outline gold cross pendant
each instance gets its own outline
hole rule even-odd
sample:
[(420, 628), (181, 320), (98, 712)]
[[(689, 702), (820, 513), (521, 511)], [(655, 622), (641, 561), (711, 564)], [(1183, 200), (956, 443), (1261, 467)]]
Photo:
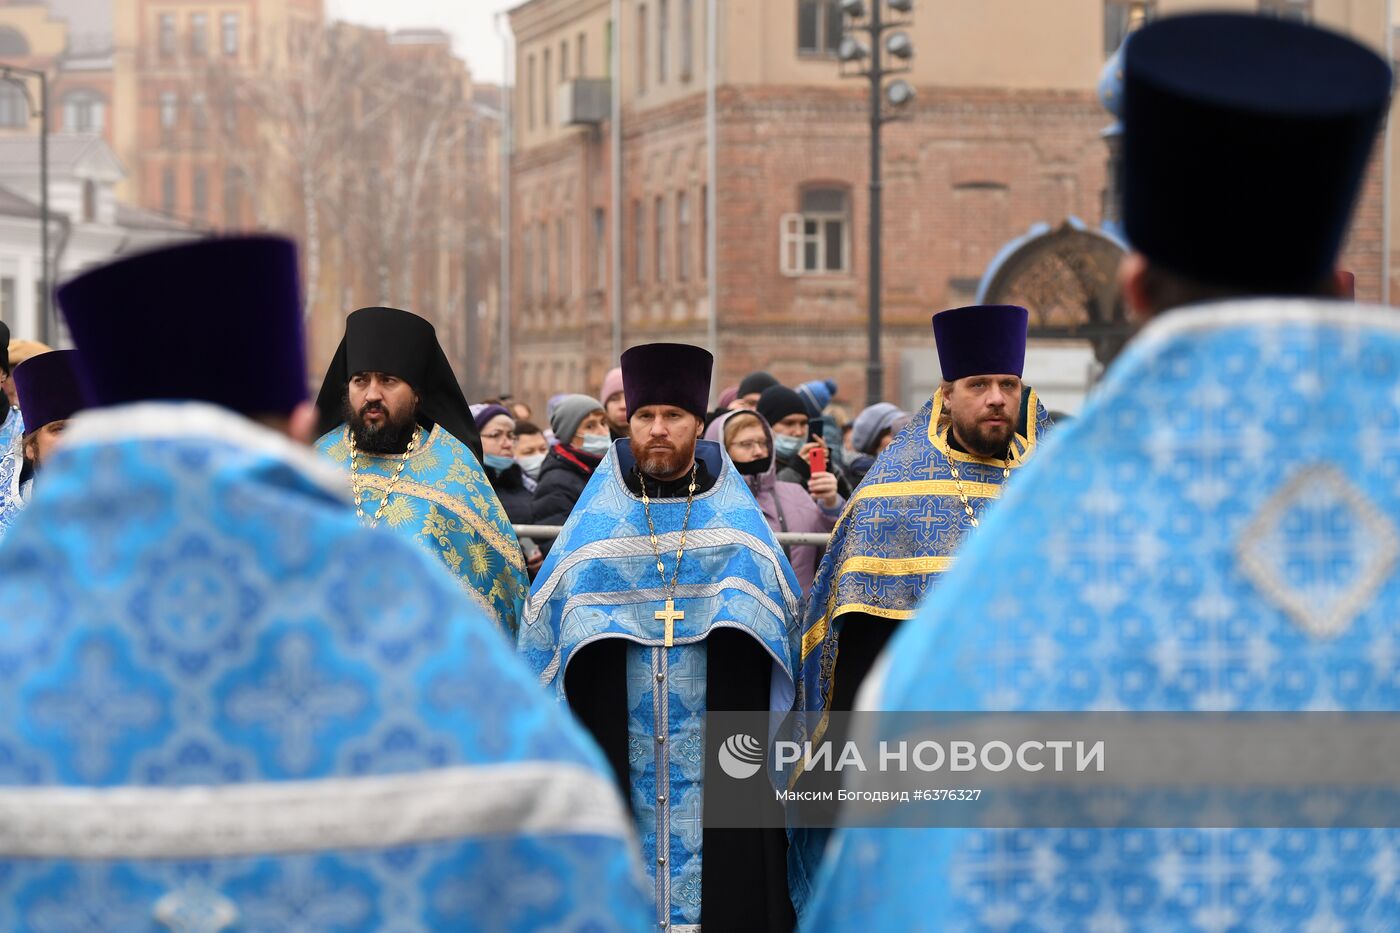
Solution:
[(674, 643), (674, 621), (684, 620), (684, 611), (674, 609), (674, 599), (668, 598), (664, 609), (654, 612), (654, 618), (665, 623), (665, 634), (664, 645), (671, 648)]

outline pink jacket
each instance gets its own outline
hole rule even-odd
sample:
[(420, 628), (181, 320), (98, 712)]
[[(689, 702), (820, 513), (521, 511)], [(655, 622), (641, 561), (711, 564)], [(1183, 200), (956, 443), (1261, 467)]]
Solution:
[[(758, 475), (744, 477), (772, 530), (796, 532), (829, 532), (834, 526), (845, 503), (839, 497), (836, 507), (830, 511), (822, 509), (801, 484), (777, 480), (775, 463), (771, 459), (767, 471)], [(805, 594), (811, 588), (822, 549), (808, 544), (785, 548), (791, 564)], [(728, 412), (715, 420), (706, 431), (705, 438), (723, 445), (724, 424), (737, 412)], [(758, 418), (768, 436), (771, 456), (772, 446), (772, 432), (766, 421), (755, 412), (747, 411)]]

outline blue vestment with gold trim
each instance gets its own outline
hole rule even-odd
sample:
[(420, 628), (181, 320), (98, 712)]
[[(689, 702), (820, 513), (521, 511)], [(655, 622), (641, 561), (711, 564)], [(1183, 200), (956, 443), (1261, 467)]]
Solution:
[[(797, 741), (820, 741), (825, 734), (835, 686), (842, 628), (848, 619), (868, 626), (873, 618), (896, 623), (911, 618), (939, 578), (953, 565), (955, 552), (1011, 475), (1029, 461), (1050, 422), (1033, 389), (1023, 392), (1019, 431), (1011, 440), (1008, 459), (983, 458), (950, 447), (941, 389), (881, 454), (854, 493), (835, 530), (807, 603), (801, 647), (802, 669), (795, 715), (787, 737)], [(825, 830), (801, 829), (794, 832), (790, 884), (799, 913), (804, 910), (829, 835)], [(847, 667), (842, 676), (865, 674)]]
[[(1321, 301), (1251, 300), (1179, 309), (1157, 317), (1133, 340), (1077, 420), (1054, 435), (959, 555), (958, 564), (885, 651), (886, 673), (868, 685), (874, 708), (890, 711), (1400, 712), (1400, 318), (1394, 309)], [(1393, 930), (1400, 915), (1400, 829), (863, 829), (837, 832), (808, 919), (820, 931), (1120, 930)]]
[(936, 580), (952, 565), (955, 553), (972, 524), (959, 489), (977, 517), (1000, 492), (1008, 471), (1014, 472), (1028, 461), (1049, 424), (1048, 414), (1029, 388), (1023, 400), (1022, 431), (1012, 438), (1010, 460), (982, 458), (949, 448), (940, 390), (879, 457), (853, 495), (836, 526), (808, 601), (801, 646), (802, 669), (797, 708), (813, 715), (807, 722), (814, 734), (820, 729), (820, 716), (829, 706), (842, 617), (855, 612), (895, 621), (911, 618)]
[[(507, 515), (487, 477), (470, 449), (436, 425), (409, 457), (383, 509), (382, 524), (434, 552), (483, 611), (513, 640), (529, 589), (523, 556)], [(403, 456), (359, 453), (356, 479), (361, 490), (361, 507), (367, 520), (372, 520)], [(344, 424), (319, 439), (316, 448), (345, 469), (351, 463)]]

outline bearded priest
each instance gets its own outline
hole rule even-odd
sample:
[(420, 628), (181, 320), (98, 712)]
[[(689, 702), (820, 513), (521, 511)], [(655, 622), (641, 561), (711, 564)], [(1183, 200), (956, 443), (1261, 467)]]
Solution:
[(328, 370), (317, 400), (319, 417), (317, 449), (349, 471), (354, 503), (361, 521), (372, 527), (382, 523), (435, 553), (460, 582), (466, 594), (512, 639), (528, 589), (524, 558), (508, 517), (480, 464), (481, 445), (474, 419), (430, 322), (406, 311), (376, 307), (357, 310), (347, 318), (345, 334)]
[[(795, 738), (838, 742), (844, 737), (827, 734), (828, 712), (850, 710), (857, 691), (884, 646), (902, 622), (912, 617), (1010, 478), (1030, 460), (1049, 421), (1033, 390), (1022, 383), (1028, 326), (1028, 310), (1015, 306), (989, 305), (945, 310), (931, 318), (942, 376), (941, 388), (873, 464), (839, 520), (810, 594), (801, 644), (802, 665)], [(802, 912), (827, 838), (825, 830), (799, 830), (794, 837), (792, 891)]]
[(705, 829), (707, 762), (706, 711), (790, 709), (794, 694), (795, 634), (800, 588), (752, 495), (719, 444), (701, 440), (713, 359), (704, 349), (671, 343), (630, 348), (621, 359), (630, 437), (616, 441), (593, 476), (538, 575), (520, 634), (520, 649), (543, 683), (569, 706), (603, 748), (633, 813), (655, 889), (656, 921), (662, 929), (789, 930), (794, 921), (786, 884), (786, 838), (782, 829)]

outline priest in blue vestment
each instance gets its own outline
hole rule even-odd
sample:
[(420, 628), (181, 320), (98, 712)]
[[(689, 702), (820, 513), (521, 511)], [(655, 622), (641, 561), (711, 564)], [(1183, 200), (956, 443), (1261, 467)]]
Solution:
[[(843, 739), (827, 733), (831, 711), (849, 711), (858, 689), (887, 640), (909, 618), (955, 560), (955, 554), (1001, 492), (1004, 484), (1031, 460), (1050, 422), (1033, 389), (1022, 383), (1028, 324), (1028, 310), (1014, 306), (973, 306), (939, 312), (932, 320), (943, 382), (931, 400), (881, 454), (865, 476), (835, 528), (808, 601), (801, 645), (802, 668), (792, 738), (816, 743)], [(806, 903), (829, 835), (827, 830), (806, 828), (793, 834), (791, 888), (800, 912)], [(811, 779), (802, 781), (806, 792), (835, 788), (816, 788)]]
[[(15, 511), (11, 504), (20, 497), (20, 475), (23, 468), (22, 442), (24, 429), (22, 413), (13, 401), (0, 392), (0, 415), (3, 419), (0, 423), (0, 534), (4, 533)], [(0, 321), (0, 347), (7, 347), (10, 341), (10, 332), (7, 325)], [(8, 381), (12, 376), (7, 354), (0, 353), (0, 367)]]
[(585, 489), (537, 577), (520, 635), (520, 649), (545, 686), (570, 707), (601, 745), (631, 806), (654, 887), (656, 924), (668, 929), (784, 930), (794, 923), (786, 882), (786, 837), (783, 829), (705, 829), (707, 769), (715, 757), (704, 728), (706, 711), (789, 711), (794, 698), (795, 644), (800, 588), (758, 505), (719, 443), (701, 440), (713, 359), (704, 349), (672, 343), (629, 348), (621, 360), (631, 438), (616, 441)]
[(68, 420), (85, 407), (77, 366), (77, 351), (59, 350), (38, 354), (16, 366), (12, 377), (21, 398), (26, 427), (21, 450), (23, 461), (19, 472), (17, 493), (0, 503), (0, 537), (4, 534), (16, 515), (32, 498), (38, 473), (60, 445)]
[[(1120, 276), (1128, 309), (1147, 322), (1082, 412), (1024, 471), (919, 614), (895, 636), (861, 703), (886, 710), (1231, 712), (1320, 710), (1395, 712), (1400, 610), (1400, 317), (1393, 308), (1359, 307), (1335, 299), (1336, 262), (1391, 93), (1391, 69), (1382, 58), (1349, 38), (1299, 23), (1234, 14), (1197, 14), (1155, 20), (1130, 37), (1123, 52), (1126, 256)], [(808, 920), (812, 930), (1394, 930), (1400, 910), (1400, 832), (1393, 829), (851, 829), (836, 834)]]
[(0, 648), (0, 929), (17, 933), (201, 933), (251, 931), (638, 930), (646, 927), (645, 892), (628, 815), (597, 748), (538, 687), (508, 644), (421, 547), (358, 523), (341, 475), (310, 449), (316, 414), (307, 399), (295, 247), (279, 237), (203, 241), (138, 256), (87, 273), (59, 289), (58, 299), (80, 354), (80, 372), (91, 408), (76, 418), (42, 477), (43, 488), (0, 545), (0, 600), (8, 609)]
[(318, 450), (347, 470), (357, 513), (370, 527), (382, 524), (432, 552), (460, 583), (464, 591), (512, 639), (530, 587), (522, 551), (507, 514), (480, 463), (481, 445), (475, 421), (430, 321), (400, 309), (376, 307), (357, 310), (347, 318), (345, 335), (329, 367), (318, 397)]

